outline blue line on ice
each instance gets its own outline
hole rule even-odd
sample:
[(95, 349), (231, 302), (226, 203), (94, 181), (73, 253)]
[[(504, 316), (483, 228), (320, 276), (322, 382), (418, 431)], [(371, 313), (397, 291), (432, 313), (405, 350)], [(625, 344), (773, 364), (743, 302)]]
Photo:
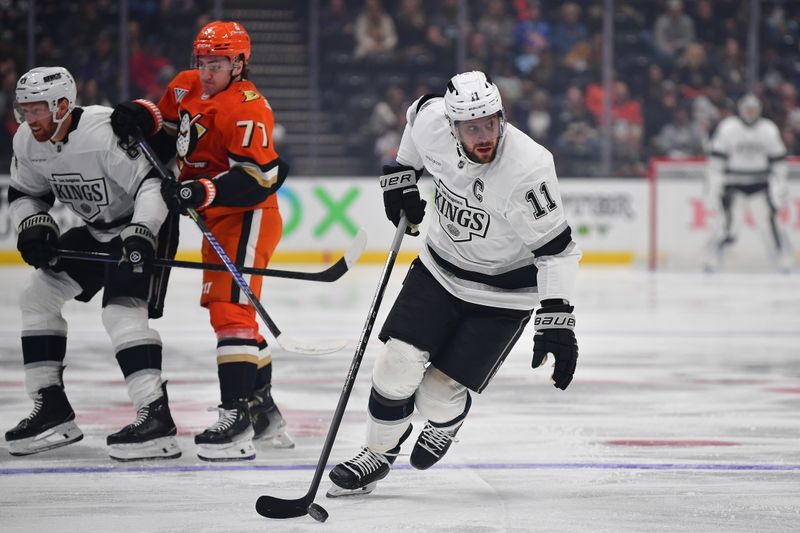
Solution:
[[(657, 470), (676, 471), (680, 470), (715, 471), (800, 471), (800, 464), (736, 464), (714, 463), (587, 463), (531, 463), (479, 464), (462, 464), (440, 465), (436, 469), (467, 470), (471, 469), (480, 470), (573, 470), (590, 469), (613, 470)], [(0, 475), (59, 474), (112, 473), (159, 473), (237, 471), (293, 471), (314, 470), (316, 465), (196, 465), (174, 466), (77, 466), (51, 467), (11, 468), (0, 468)], [(396, 465), (393, 469), (410, 470), (410, 465)]]

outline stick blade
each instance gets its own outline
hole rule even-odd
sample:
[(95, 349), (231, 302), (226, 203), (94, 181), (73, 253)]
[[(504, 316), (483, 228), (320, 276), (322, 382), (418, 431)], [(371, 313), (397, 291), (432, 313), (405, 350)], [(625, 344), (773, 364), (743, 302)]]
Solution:
[(276, 519), (285, 519), (299, 517), (308, 514), (308, 508), (309, 504), (306, 498), (302, 498), (293, 500), (287, 500), (270, 496), (264, 495), (259, 497), (256, 503), (256, 510), (259, 515), (269, 518)]
[(365, 230), (359, 227), (357, 234), (354, 240), (354, 245), (345, 253), (344, 259), (348, 269), (354, 265), (364, 252), (367, 242), (367, 235)]
[(316, 342), (307, 341), (303, 342), (292, 339), (281, 333), (276, 339), (277, 343), (286, 350), (291, 352), (312, 355), (321, 355), (335, 352), (340, 350), (347, 345), (347, 341), (343, 340), (324, 340)]

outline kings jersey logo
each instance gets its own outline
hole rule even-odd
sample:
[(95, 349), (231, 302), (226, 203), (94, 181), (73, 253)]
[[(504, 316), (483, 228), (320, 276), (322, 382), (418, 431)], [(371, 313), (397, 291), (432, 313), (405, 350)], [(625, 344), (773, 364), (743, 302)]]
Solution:
[(489, 226), (490, 218), (487, 212), (481, 208), (469, 205), (467, 199), (455, 193), (449, 189), (440, 181), (436, 181), (435, 203), (439, 216), (439, 223), (453, 241), (458, 242), (470, 241), (474, 237), (485, 238)]
[(94, 219), (109, 202), (105, 178), (86, 179), (80, 174), (52, 174), (49, 180), (55, 195), (59, 201), (69, 206), (83, 219), (87, 221)]

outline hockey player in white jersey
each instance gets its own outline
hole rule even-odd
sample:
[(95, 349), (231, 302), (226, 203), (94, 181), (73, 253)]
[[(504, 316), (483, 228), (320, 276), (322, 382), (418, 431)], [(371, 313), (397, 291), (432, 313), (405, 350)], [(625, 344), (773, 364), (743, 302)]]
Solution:
[(761, 116), (761, 104), (755, 95), (747, 94), (738, 101), (738, 116), (731, 116), (720, 122), (712, 138), (707, 175), (707, 192), (710, 203), (718, 209), (717, 223), (706, 258), (705, 269), (710, 272), (721, 269), (726, 251), (735, 241), (745, 218), (746, 209), (750, 209), (762, 234), (772, 260), (778, 269), (785, 272), (790, 271), (794, 262), (793, 252), (778, 212), (788, 203), (787, 167), (785, 163), (786, 149), (777, 126), (774, 122)]
[(396, 225), (404, 212), (414, 235), (424, 215), (425, 201), (421, 199), (416, 184), (424, 168), (432, 175), (435, 188), (435, 215), (418, 258), (414, 261), (379, 336), (385, 344), (374, 364), (365, 445), (355, 457), (332, 468), (330, 497), (368, 493), (388, 474), (402, 443), (412, 433), (411, 418), (415, 408), (427, 420), (411, 452), (410, 464), (419, 470), (431, 467), (447, 452), (471, 407), (470, 391), (482, 393), (522, 333), (537, 305), (532, 366), (537, 369), (552, 353), (555, 361), (552, 378), (556, 388), (567, 389), (576, 367), (578, 352), (571, 299), (581, 253), (572, 238), (560, 196), (552, 154), (512, 125), (506, 123), (499, 90), (483, 73), (474, 71), (453, 76), (443, 96), (425, 95), (410, 106), (395, 165), (384, 166), (381, 182), (387, 216)]
[[(111, 458), (121, 460), (180, 457), (161, 371), (162, 348), (159, 334), (149, 327), (148, 318), (156, 318), (162, 314), (168, 271), (152, 268), (147, 262), (157, 254), (171, 257), (178, 234), (160, 194), (160, 182), (143, 155), (136, 150), (123, 148), (113, 133), (109, 122), (112, 109), (100, 106), (76, 107), (76, 85), (70, 73), (62, 67), (40, 67), (23, 74), (16, 86), (16, 110), (23, 121), (13, 139), (13, 156), (8, 197), (12, 219), (19, 230), (17, 246), (24, 261), (36, 268), (20, 299), (22, 318), (22, 350), (27, 394), (35, 401), (33, 411), (5, 435), (11, 455), (29, 455), (80, 441), (84, 435), (75, 423), (75, 414), (65, 394), (62, 378), (67, 340), (67, 323), (62, 314), (62, 306), (71, 298), (86, 303), (103, 288), (102, 320), (138, 415), (133, 423), (106, 438)], [(119, 264), (98, 263), (64, 259), (56, 255), (57, 248), (114, 253), (124, 257)], [(80, 218), (83, 223), (62, 233), (49, 212), (57, 198)]]

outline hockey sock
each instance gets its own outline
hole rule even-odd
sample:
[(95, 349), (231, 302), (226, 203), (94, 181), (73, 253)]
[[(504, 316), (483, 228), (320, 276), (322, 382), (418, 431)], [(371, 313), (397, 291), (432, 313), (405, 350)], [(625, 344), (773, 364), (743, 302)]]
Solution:
[(261, 336), (258, 343), (259, 351), (258, 369), (256, 375), (254, 391), (260, 389), (267, 385), (271, 384), (272, 372), (272, 355), (266, 340)]
[(162, 348), (160, 344), (143, 344), (118, 351), (116, 355), (117, 360), (126, 382), (130, 398), (137, 410), (153, 402), (163, 395), (161, 383)]
[(54, 385), (62, 386), (63, 362), (66, 350), (66, 337), (54, 335), (35, 335), (21, 337), (23, 360), (25, 367), (25, 383), (26, 391), (29, 397), (35, 398), (39, 390)]

